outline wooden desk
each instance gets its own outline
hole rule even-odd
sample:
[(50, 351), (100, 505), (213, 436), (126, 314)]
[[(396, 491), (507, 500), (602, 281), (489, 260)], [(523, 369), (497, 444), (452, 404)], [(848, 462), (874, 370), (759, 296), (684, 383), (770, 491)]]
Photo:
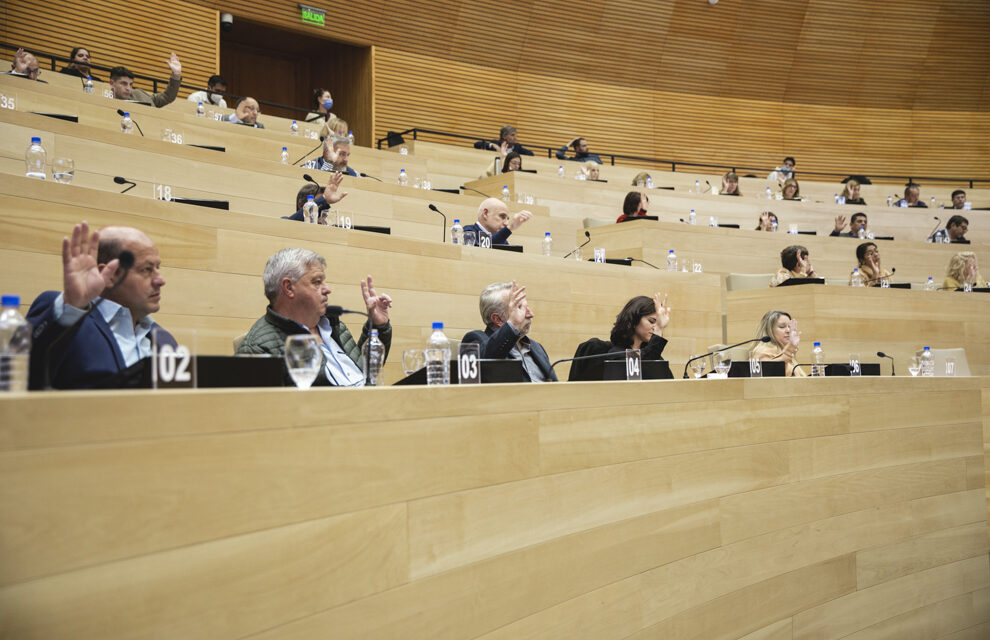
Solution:
[(508, 385), (486, 390), (455, 388), (21, 394), (0, 396), (0, 605), (5, 635), (18, 638), (166, 636), (180, 638), (356, 638), (691, 637), (844, 637), (859, 632), (898, 638), (906, 628), (966, 629), (986, 622), (989, 584), (980, 379), (751, 380)]

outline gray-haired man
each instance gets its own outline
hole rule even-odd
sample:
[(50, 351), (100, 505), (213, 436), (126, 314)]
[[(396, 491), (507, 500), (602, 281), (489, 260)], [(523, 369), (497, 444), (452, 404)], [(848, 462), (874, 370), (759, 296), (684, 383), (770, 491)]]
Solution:
[[(363, 386), (365, 380), (360, 349), (368, 337), (368, 323), (364, 324), (360, 339), (356, 342), (344, 323), (336, 316), (326, 316), (327, 296), (332, 292), (326, 280), (326, 260), (317, 253), (305, 249), (291, 248), (281, 250), (268, 260), (263, 277), (265, 294), (270, 303), (265, 314), (253, 326), (237, 350), (237, 354), (266, 354), (283, 356), (287, 336), (310, 333), (320, 340), (323, 357), (321, 372), (314, 385)], [(393, 300), (386, 294), (376, 294), (370, 274), (360, 285), (368, 313), (388, 354), (392, 333), (388, 314)]]

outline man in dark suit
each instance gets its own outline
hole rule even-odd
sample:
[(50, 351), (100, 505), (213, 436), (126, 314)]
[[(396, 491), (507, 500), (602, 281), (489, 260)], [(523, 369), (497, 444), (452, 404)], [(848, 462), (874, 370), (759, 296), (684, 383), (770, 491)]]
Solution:
[(531, 218), (532, 214), (528, 211), (521, 211), (511, 216), (507, 204), (498, 198), (488, 198), (479, 205), (477, 222), (464, 227), (464, 231), (472, 231), (476, 234), (477, 246), (488, 248), (495, 244), (502, 245), (508, 244), (507, 240), (511, 233)]
[(493, 283), (481, 292), (479, 308), (487, 329), (475, 330), (467, 333), (461, 341), (465, 343), (479, 343), (481, 359), (517, 359), (522, 361), (524, 374), (527, 381), (536, 382), (558, 381), (551, 367), (550, 360), (544, 348), (537, 342), (528, 337), (533, 315), (526, 301), (525, 288), (513, 282)]
[(850, 237), (854, 238), (859, 237), (860, 229), (865, 233), (868, 228), (868, 219), (866, 214), (862, 212), (856, 212), (851, 217), (849, 223), (849, 230), (844, 232), (846, 221), (845, 216), (841, 215), (836, 216), (834, 229), (830, 232), (830, 236), (837, 237)]
[[(152, 331), (159, 342), (176, 346), (174, 338), (151, 320), (150, 314), (159, 310), (162, 288), (165, 282), (160, 272), (161, 263), (157, 248), (143, 231), (127, 227), (109, 227), (91, 234), (85, 221), (74, 227), (72, 237), (62, 240), (63, 292), (45, 291), (33, 303), (26, 317), (34, 328), (30, 368), (30, 389), (45, 388), (47, 367), (51, 386), (62, 389), (91, 388), (105, 385), (108, 378), (151, 354)], [(63, 338), (59, 338), (99, 298), (104, 298), (99, 307)], [(127, 271), (119, 269), (120, 255), (127, 250), (134, 256), (133, 267)], [(49, 357), (49, 347), (54, 347)]]

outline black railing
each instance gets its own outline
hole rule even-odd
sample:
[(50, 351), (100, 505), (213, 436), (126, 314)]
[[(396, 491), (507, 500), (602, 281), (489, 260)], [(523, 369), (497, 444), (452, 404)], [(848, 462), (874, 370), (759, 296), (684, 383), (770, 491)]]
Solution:
[[(608, 153), (598, 153), (599, 157), (607, 159), (609, 164), (614, 166), (617, 160), (646, 167), (670, 167), (670, 172), (677, 172), (678, 166), (691, 168), (716, 169), (720, 174), (724, 169), (736, 172), (758, 172), (757, 178), (770, 174), (775, 168), (745, 166), (682, 160), (671, 160), (632, 155)], [(864, 175), (871, 179), (901, 181), (906, 183), (935, 182), (942, 182), (954, 184), (966, 183), (972, 189), (976, 183), (990, 183), (990, 178), (915, 176), (908, 174), (880, 175), (871, 173), (855, 172), (845, 172), (841, 173), (809, 170), (802, 169), (798, 173), (803, 177), (816, 177), (844, 179), (850, 176)], [(411, 135), (413, 140), (418, 140), (421, 134), (446, 138), (466, 140), (474, 142), (487, 138), (415, 127), (399, 132), (390, 132), (390, 135), (377, 140), (377, 148), (381, 149), (383, 144), (396, 137)], [(559, 147), (554, 147), (535, 144), (526, 144), (531, 149), (546, 150), (548, 158), (555, 159)]]
[[(73, 62), (70, 58), (45, 52), (30, 50), (31, 54), (39, 58), (45, 58), (49, 60), (51, 70), (57, 73), (57, 64)], [(278, 108), (292, 112), (299, 112), (304, 114), (302, 120), (311, 109), (288, 105), (267, 101), (253, 96), (260, 105)], [(169, 80), (134, 73), (135, 80), (143, 80), (151, 83), (153, 93), (158, 93), (159, 83), (167, 85)], [(231, 105), (244, 96), (222, 92), (222, 97), (230, 99)], [(22, 47), (4, 42), (0, 42), (0, 49), (15, 51)], [(180, 83), (180, 88), (189, 89), (193, 91), (206, 90), (205, 86), (188, 85)], [(89, 64), (90, 68), (108, 73), (113, 68), (94, 64)]]

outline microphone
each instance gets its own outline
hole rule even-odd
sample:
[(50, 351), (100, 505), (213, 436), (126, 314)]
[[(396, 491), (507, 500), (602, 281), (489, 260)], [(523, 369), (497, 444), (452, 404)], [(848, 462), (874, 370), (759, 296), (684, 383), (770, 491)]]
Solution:
[(892, 268), (890, 276), (878, 276), (878, 277), (867, 280), (866, 283), (869, 283), (878, 281), (883, 280), (892, 276), (896, 273), (896, 268)]
[(626, 260), (629, 260), (635, 262), (641, 262), (655, 269), (659, 270), (659, 267), (656, 266), (644, 260), (631, 257), (627, 257)]
[(747, 344), (757, 342), (765, 343), (771, 341), (771, 336), (763, 336), (763, 337), (747, 340), (734, 345), (727, 346), (708, 353), (693, 357), (686, 362), (682, 378), (688, 378), (687, 373), (688, 367), (692, 361), (701, 359), (722, 351), (726, 351)]
[(365, 173), (359, 173), (359, 176), (363, 178), (371, 178), (379, 182), (384, 182), (379, 178), (375, 177)]
[(462, 185), (462, 186), (458, 187), (462, 190), (465, 190), (472, 191), (481, 195), (485, 197), (485, 198), (489, 198), (492, 197), (484, 193), (473, 188)]
[(896, 376), (894, 365), (894, 358), (888, 355), (883, 352), (877, 351), (876, 355), (881, 358), (886, 358), (891, 360), (892, 373), (891, 374), (892, 376)]
[(620, 352), (607, 352), (590, 355), (559, 359), (551, 364), (551, 370), (553, 370), (556, 365), (564, 362), (568, 362), (588, 360), (610, 357), (614, 358), (616, 360), (624, 360), (625, 358), (624, 354)]
[(125, 178), (118, 176), (112, 178), (116, 184), (120, 185), (129, 184), (130, 186), (126, 188), (121, 192), (119, 192), (123, 194), (132, 189), (136, 186), (136, 183), (128, 180)]
[[(133, 123), (134, 123), (142, 137), (144, 137), (143, 131), (137, 121), (132, 117), (131, 119)], [(124, 117), (125, 112), (121, 109), (117, 109), (116, 111), (119, 116)]]
[(310, 155), (325, 145), (322, 141), (313, 149), (305, 154), (296, 161), (292, 163), (292, 166), (296, 166), (303, 160)]
[(568, 258), (577, 251), (587, 245), (591, 240), (590, 232), (587, 230), (585, 230), (585, 235), (587, 239), (584, 243), (576, 247), (570, 252), (564, 256), (564, 260)]
[(372, 320), (369, 314), (364, 311), (346, 309), (340, 306), (334, 305), (330, 305), (325, 308), (325, 315), (331, 315), (338, 316), (348, 314), (352, 314), (365, 316), (368, 320), (362, 324), (367, 324), (367, 331), (370, 332), (372, 325)]
[(429, 209), (441, 215), (443, 219), (442, 242), (445, 243), (446, 241), (446, 217), (433, 203), (429, 204)]
[(47, 391), (55, 389), (51, 384), (51, 363), (54, 349), (76, 330), (83, 321), (96, 310), (105, 299), (124, 282), (134, 265), (135, 259), (134, 254), (128, 250), (122, 250), (118, 257), (118, 266), (117, 273), (122, 273), (120, 279), (115, 283), (93, 304), (72, 324), (53, 340), (45, 352), (44, 387)]
[(937, 233), (938, 228), (941, 224), (940, 218), (937, 216), (933, 216), (934, 220), (936, 221), (936, 225), (928, 237), (926, 241), (933, 241)]

